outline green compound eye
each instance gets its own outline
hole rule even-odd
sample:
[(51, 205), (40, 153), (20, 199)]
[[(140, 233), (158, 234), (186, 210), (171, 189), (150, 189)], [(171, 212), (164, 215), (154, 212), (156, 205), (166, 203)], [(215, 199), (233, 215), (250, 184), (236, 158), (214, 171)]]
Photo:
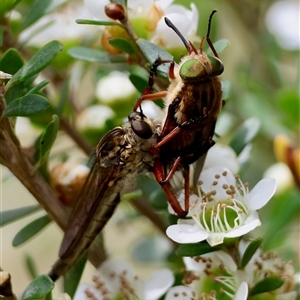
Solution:
[(198, 59), (192, 59), (187, 61), (181, 66), (179, 74), (180, 74), (181, 78), (189, 80), (193, 80), (207, 76), (207, 74), (203, 66)]
[(222, 63), (218, 58), (208, 55), (208, 59), (211, 65), (212, 69), (212, 74), (210, 75), (217, 76), (223, 73), (224, 69), (224, 67)]
[(210, 62), (212, 73), (208, 74), (202, 63), (197, 59), (192, 59), (187, 61), (182, 65), (179, 73), (181, 77), (182, 78), (188, 80), (195, 80), (207, 77), (208, 76), (217, 76), (223, 73), (224, 69), (224, 67), (220, 60), (212, 56), (208, 56), (209, 64)]

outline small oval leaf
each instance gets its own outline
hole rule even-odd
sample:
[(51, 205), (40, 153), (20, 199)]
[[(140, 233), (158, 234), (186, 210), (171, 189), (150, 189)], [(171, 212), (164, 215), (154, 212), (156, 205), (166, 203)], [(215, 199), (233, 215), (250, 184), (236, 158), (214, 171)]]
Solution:
[(42, 17), (46, 15), (65, 2), (67, 1), (65, 0), (55, 0), (57, 1), (49, 0), (36, 0), (30, 7), (30, 9), (28, 13), (23, 19), (23, 21), (21, 25), (21, 31), (33, 24), (35, 22)]
[(68, 54), (73, 57), (77, 59), (80, 59), (86, 61), (93, 62), (106, 63), (104, 64), (111, 63), (125, 63), (127, 58), (123, 55), (110, 55), (107, 53), (103, 51), (96, 50), (85, 47), (75, 47), (68, 50)]
[(6, 89), (8, 89), (12, 86), (38, 73), (49, 65), (54, 58), (63, 48), (62, 44), (56, 41), (51, 41), (43, 47), (31, 57), (31, 59), (18, 70), (11, 79), (6, 86)]
[(40, 209), (41, 207), (38, 205), (31, 205), (33, 206), (24, 207), (16, 209), (9, 210), (0, 212), (0, 226), (3, 226), (22, 218), (27, 216), (32, 213)]
[(178, 247), (175, 253), (179, 256), (186, 256), (190, 257), (197, 256), (220, 250), (221, 250), (221, 248), (217, 246), (215, 247), (211, 247), (208, 243), (204, 242), (200, 242), (202, 243), (190, 244), (183, 244)]
[[(137, 43), (141, 50), (144, 54), (149, 62), (152, 64), (156, 60), (158, 56), (160, 56), (164, 59), (169, 60), (173, 60), (173, 57), (166, 51), (153, 44), (146, 40), (140, 38), (140, 39), (137, 40)], [(166, 78), (168, 74), (170, 64), (163, 64), (158, 67), (159, 72), (160, 71)]]
[[(18, 51), (16, 49), (10, 48), (12, 49), (8, 49), (2, 56), (0, 60), (1, 71), (11, 74), (15, 74), (23, 65), (24, 63), (22, 58)], [(10, 62), (15, 62), (13, 63)]]
[(50, 216), (46, 215), (36, 220), (35, 220), (27, 225), (18, 232), (14, 238), (12, 243), (14, 247), (18, 246), (25, 242), (31, 238), (39, 232), (46, 226), (51, 222)]
[(259, 130), (260, 126), (260, 122), (257, 118), (253, 117), (246, 120), (237, 130), (233, 138), (230, 143), (230, 146), (236, 153), (238, 155), (241, 153), (245, 146), (251, 142), (257, 134)]
[(35, 94), (29, 94), (15, 100), (10, 103), (4, 110), (2, 115), (5, 116), (9, 117), (14, 116), (31, 116), (39, 113), (46, 110), (49, 106), (49, 104), (46, 98), (42, 96)]
[(134, 44), (127, 40), (123, 38), (113, 38), (109, 40), (109, 44), (110, 44), (114, 47), (126, 53), (130, 54), (134, 54), (136, 51)]
[(250, 261), (254, 254), (260, 246), (262, 244), (263, 240), (262, 238), (258, 238), (254, 240), (250, 242), (250, 243), (246, 249), (243, 255), (241, 262), (241, 267), (244, 268), (248, 263)]
[(41, 155), (42, 157), (48, 154), (50, 151), (53, 145), (56, 138), (59, 127), (59, 119), (57, 115), (53, 115), (52, 120), (47, 126), (41, 137), (40, 144)]
[(118, 26), (123, 27), (123, 25), (121, 23), (109, 21), (101, 21), (85, 19), (77, 19), (76, 22), (78, 24), (92, 25), (107, 26)]
[(32, 281), (28, 287), (26, 289), (22, 296), (22, 300), (28, 300), (39, 299), (44, 297), (51, 292), (55, 285), (54, 284), (50, 277), (46, 275), (40, 275)]
[(251, 289), (250, 294), (252, 296), (263, 293), (268, 292), (275, 290), (279, 288), (283, 285), (284, 281), (279, 277), (274, 277), (276, 276), (272, 277), (266, 278), (260, 281)]

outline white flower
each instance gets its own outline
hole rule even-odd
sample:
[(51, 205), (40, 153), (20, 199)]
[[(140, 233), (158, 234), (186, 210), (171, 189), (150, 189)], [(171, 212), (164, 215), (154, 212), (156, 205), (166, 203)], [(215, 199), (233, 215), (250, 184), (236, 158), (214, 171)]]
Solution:
[(136, 92), (135, 88), (129, 79), (127, 74), (119, 71), (113, 71), (107, 76), (101, 79), (97, 82), (96, 91), (95, 93), (97, 98), (103, 103), (108, 104), (117, 100), (127, 100), (131, 97), (135, 96)]
[(179, 47), (183, 47), (183, 43), (174, 31), (167, 26), (164, 19), (166, 16), (173, 23), (185, 38), (187, 40), (194, 41), (195, 39), (198, 26), (199, 17), (198, 10), (194, 3), (190, 3), (191, 11), (180, 5), (173, 5), (168, 8), (164, 11), (165, 15), (161, 18), (157, 24), (156, 30), (151, 39), (151, 42), (163, 48), (168, 49)]
[[(178, 36), (165, 24), (164, 17), (168, 17), (175, 25), (187, 40), (195, 41), (196, 32), (197, 32), (199, 16), (197, 8), (193, 2), (191, 5), (191, 11), (183, 6), (175, 4), (172, 4), (173, 0), (156, 1), (142, 0), (129, 0), (127, 4), (128, 6), (128, 17), (138, 37), (150, 38), (150, 41), (161, 47), (171, 49), (169, 48), (182, 47), (184, 46)], [(109, 21), (110, 19), (105, 14), (104, 9), (105, 5), (111, 3), (107, 0), (85, 0), (85, 4), (87, 9), (93, 17), (98, 20)]]
[(159, 299), (172, 285), (174, 281), (173, 273), (168, 269), (163, 269), (155, 273), (149, 280), (144, 282), (137, 277), (132, 266), (127, 261), (119, 259), (109, 259), (104, 262), (98, 270), (99, 274), (93, 278), (95, 286), (91, 286), (86, 284), (80, 284), (73, 299), (76, 300), (92, 299), (90, 298), (101, 300), (110, 299), (114, 297), (117, 299), (125, 299), (132, 300), (136, 299), (151, 300)]
[(248, 286), (244, 279), (245, 276), (238, 270), (234, 261), (231, 256), (222, 251), (218, 251), (191, 258), (185, 256), (184, 261), (186, 268), (183, 280), (184, 286), (177, 286), (170, 289), (166, 296), (165, 300), (185, 300), (202, 299), (217, 300), (226, 293), (226, 299), (239, 300), (243, 300), (247, 299), (248, 293)]
[(95, 105), (88, 107), (79, 114), (76, 120), (76, 124), (78, 129), (81, 130), (100, 128), (104, 125), (107, 120), (113, 118), (114, 116), (114, 111), (110, 108), (108, 106), (100, 105)]
[(193, 220), (178, 220), (179, 224), (168, 227), (167, 234), (171, 239), (178, 243), (196, 243), (205, 240), (212, 246), (223, 243), (224, 238), (232, 238), (244, 235), (252, 230), (261, 224), (257, 212), (257, 210), (264, 206), (274, 194), (276, 189), (276, 183), (274, 179), (266, 178), (262, 180), (249, 192), (247, 185), (245, 185), (231, 173), (228, 169), (220, 167), (215, 167), (202, 171), (200, 178), (199, 198), (191, 204), (189, 213)]
[[(254, 254), (248, 263), (245, 267), (244, 270), (247, 275), (247, 282), (250, 288), (254, 287), (258, 282), (267, 278), (274, 277), (280, 277), (283, 281), (283, 285), (270, 293), (266, 293), (270, 299), (283, 300), (295, 299), (296, 295), (296, 290), (295, 271), (293, 265), (290, 263), (284, 263), (281, 259), (277, 254), (273, 252), (269, 252), (265, 253), (259, 248)], [(249, 243), (241, 239), (238, 250), (241, 258), (244, 253)]]
[(196, 291), (189, 287), (185, 286), (175, 286), (170, 289), (166, 295), (165, 300), (190, 300), (197, 299), (197, 295)]
[(203, 168), (203, 170), (213, 167), (219, 167), (221, 166), (229, 169), (233, 174), (237, 174), (239, 172), (240, 168), (239, 162), (236, 154), (234, 150), (230, 147), (222, 144), (217, 143), (212, 147), (211, 147), (207, 153), (206, 159)]
[(21, 33), (19, 38), (21, 42), (26, 43), (33, 45), (39, 46), (43, 45), (52, 40), (58, 40), (66, 42), (68, 40), (75, 40), (79, 38), (83, 37), (87, 34), (91, 34), (92, 28), (90, 27), (79, 25), (75, 21), (79, 13), (83, 10), (82, 6), (74, 5), (70, 5), (64, 6), (53, 13), (47, 14), (40, 19)]
[(299, 1), (295, 0), (284, 0), (274, 2), (268, 10), (266, 16), (266, 23), (269, 30), (276, 38), (281, 47), (290, 50), (296, 50), (300, 48), (299, 29)]

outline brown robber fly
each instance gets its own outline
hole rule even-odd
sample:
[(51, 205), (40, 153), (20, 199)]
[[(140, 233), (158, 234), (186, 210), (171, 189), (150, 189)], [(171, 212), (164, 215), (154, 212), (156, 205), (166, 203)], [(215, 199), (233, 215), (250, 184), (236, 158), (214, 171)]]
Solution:
[(130, 114), (127, 123), (121, 127), (117, 127), (108, 132), (100, 141), (96, 147), (94, 164), (88, 176), (72, 214), (60, 248), (59, 259), (54, 265), (49, 273), (50, 278), (54, 281), (68, 270), (89, 247), (97, 235), (103, 228), (112, 215), (117, 205), (120, 201), (121, 195), (128, 191), (128, 183), (134, 179), (138, 173), (152, 170), (153, 166), (153, 155), (148, 150), (157, 143), (160, 125), (147, 118), (140, 112), (135, 111)]
[[(186, 40), (172, 22), (167, 17), (165, 20), (166, 24), (175, 31), (184, 44), (189, 54), (183, 57), (177, 66), (173, 60), (165, 60), (160, 57), (157, 58), (151, 67), (148, 86), (135, 105), (134, 110), (137, 110), (143, 100), (154, 100), (160, 98), (165, 98), (165, 104), (167, 113), (165, 119), (162, 123), (162, 130), (157, 143), (151, 151), (159, 156), (154, 161), (154, 172), (156, 179), (162, 187), (173, 209), (180, 217), (184, 217), (188, 213), (189, 205), (189, 165), (195, 163), (194, 171), (194, 180), (193, 184), (195, 185), (203, 166), (207, 152), (214, 144), (213, 138), (217, 116), (218, 116), (223, 106), (221, 82), (218, 76), (223, 73), (224, 67), (209, 37), (212, 17), (216, 11), (214, 9), (209, 18), (206, 40), (214, 55), (207, 55), (203, 50), (204, 37), (201, 42), (199, 50), (196, 49), (194, 45)], [(167, 90), (158, 92), (151, 93), (154, 83), (154, 79), (158, 66), (165, 63), (170, 63), (169, 74), (170, 84)], [(174, 174), (178, 170), (182, 171), (184, 179), (185, 199), (184, 209), (181, 207), (171, 186), (170, 181)]]

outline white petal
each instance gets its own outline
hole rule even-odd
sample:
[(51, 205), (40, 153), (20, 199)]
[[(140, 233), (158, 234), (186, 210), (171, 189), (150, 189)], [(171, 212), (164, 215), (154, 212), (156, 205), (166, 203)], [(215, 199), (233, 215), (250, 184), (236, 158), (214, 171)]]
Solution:
[(150, 279), (145, 282), (144, 299), (147, 300), (154, 300), (159, 298), (173, 285), (174, 281), (174, 276), (170, 269), (163, 269), (161, 270), (156, 272), (152, 275)]
[(208, 239), (207, 237), (207, 241), (212, 247), (220, 244), (223, 243), (224, 237), (224, 233), (210, 233)]
[[(94, 299), (98, 299), (100, 300), (102, 299), (102, 295), (101, 295), (99, 290), (94, 287), (84, 283), (80, 283), (73, 298), (73, 300), (87, 300), (91, 298), (88, 298), (85, 292), (86, 291), (88, 291), (93, 294), (94, 298)], [(108, 295), (106, 296), (111, 296), (109, 295)]]
[(84, 110), (80, 112), (81, 113), (77, 116), (76, 123), (77, 127), (81, 130), (83, 130), (95, 128), (100, 128), (105, 125), (106, 120), (107, 120), (114, 117), (115, 113), (114, 112), (110, 107), (102, 105), (93, 105), (89, 107), (88, 107)]
[(157, 1), (156, 0), (155, 5), (160, 7), (162, 10), (166, 10), (174, 1), (175, 0), (164, 0), (162, 1)]
[(184, 286), (176, 286), (172, 288), (171, 288), (167, 294), (165, 298), (165, 300), (184, 300), (195, 299), (195, 293), (190, 287)]
[(237, 291), (235, 295), (234, 300), (246, 300), (248, 296), (248, 286), (246, 282), (242, 282)]
[(237, 174), (239, 170), (240, 167), (238, 161), (237, 156), (233, 149), (231, 147), (221, 144), (216, 144), (208, 151), (207, 155), (203, 169), (207, 169), (211, 167), (215, 167), (219, 166), (228, 168), (233, 174)]
[(200, 230), (195, 226), (193, 226), (185, 224), (182, 224), (178, 225), (173, 225), (168, 227), (166, 231), (167, 236), (176, 242), (179, 243), (196, 243), (204, 240), (208, 237), (208, 233)]
[(104, 9), (105, 6), (111, 2), (107, 0), (85, 0), (85, 5), (87, 9), (92, 16), (98, 20), (105, 21), (111, 20), (106, 16)]
[(104, 104), (108, 104), (117, 100), (127, 100), (131, 97), (135, 95), (136, 90), (135, 88), (129, 79), (128, 75), (122, 72), (118, 71), (112, 71), (109, 75), (104, 77), (97, 82), (96, 91), (95, 93), (97, 98)]
[(202, 272), (207, 268), (206, 263), (205, 263), (200, 260), (196, 260), (190, 257), (185, 257), (183, 258), (185, 266), (187, 270), (192, 271)]
[(249, 194), (249, 200), (248, 207), (252, 210), (257, 210), (264, 206), (271, 198), (274, 194), (276, 190), (276, 180), (272, 178), (264, 178), (256, 184)]
[(226, 233), (225, 232), (225, 237), (228, 238), (232, 238), (242, 236), (246, 234), (256, 228), (256, 227), (261, 225), (261, 223), (259, 219), (254, 219), (254, 220), (237, 228), (233, 229)]
[(226, 270), (231, 272), (232, 273), (236, 271), (237, 270), (237, 266), (232, 257), (228, 254), (223, 251), (215, 251), (217, 252), (213, 252), (218, 259), (222, 262), (224, 263)]
[[(229, 169), (223, 167), (217, 166), (219, 167), (212, 167), (202, 171), (201, 175), (200, 176), (200, 180), (204, 183), (201, 185), (201, 189), (206, 193), (208, 193), (214, 190), (216, 193), (214, 196), (215, 199), (220, 200), (224, 200), (228, 198), (228, 195), (222, 186), (225, 184), (229, 186), (231, 185), (235, 186), (236, 181), (235, 177)], [(220, 175), (220, 178), (216, 179), (216, 175)], [(226, 172), (226, 176), (222, 175), (225, 171)], [(216, 186), (215, 183), (217, 180), (218, 184)]]

